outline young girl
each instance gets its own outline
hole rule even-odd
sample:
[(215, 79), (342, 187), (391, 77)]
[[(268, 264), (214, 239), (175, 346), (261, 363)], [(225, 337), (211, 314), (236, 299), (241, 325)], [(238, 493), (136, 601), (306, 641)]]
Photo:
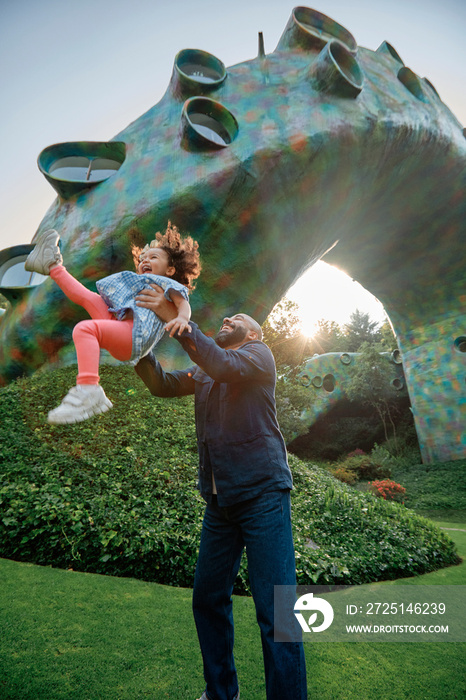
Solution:
[[(69, 299), (85, 308), (92, 320), (80, 321), (73, 330), (73, 339), (76, 348), (78, 367), (77, 384), (67, 394), (60, 405), (48, 413), (48, 422), (55, 424), (62, 424), (80, 422), (94, 415), (108, 411), (112, 406), (99, 383), (99, 372), (100, 348), (106, 349), (116, 360), (136, 362), (150, 351), (161, 338), (166, 329), (172, 337), (177, 331), (180, 335), (188, 325), (191, 312), (187, 293), (193, 289), (192, 281), (199, 276), (201, 269), (197, 243), (190, 237), (182, 238), (177, 229), (169, 222), (164, 236), (157, 232), (156, 238), (140, 252), (137, 272), (123, 271), (97, 281), (98, 294), (90, 291), (67, 272), (58, 246), (59, 236), (53, 228), (40, 234), (34, 248), (25, 262), (25, 269), (51, 276)], [(149, 285), (154, 283), (163, 288), (166, 297), (177, 306), (177, 317), (165, 325), (151, 310), (136, 306), (135, 296)]]

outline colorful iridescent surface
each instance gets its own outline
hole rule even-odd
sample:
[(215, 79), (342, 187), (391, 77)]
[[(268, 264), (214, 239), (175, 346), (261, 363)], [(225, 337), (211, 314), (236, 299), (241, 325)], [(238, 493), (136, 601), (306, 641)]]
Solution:
[[(375, 52), (359, 47), (349, 32), (332, 20), (304, 7), (295, 9), (274, 53), (265, 55), (260, 45), (258, 57), (225, 70), (220, 60), (199, 51), (183, 51), (176, 57), (172, 80), (162, 100), (108, 143), (110, 157), (116, 160), (107, 179), (69, 188), (65, 177), (55, 182), (59, 195), (37, 229), (55, 228), (61, 233), (64, 261), (71, 272), (92, 288), (99, 277), (132, 266), (130, 242), (147, 242), (170, 221), (199, 240), (204, 270), (192, 297), (193, 317), (206, 332), (214, 332), (223, 316), (242, 310), (262, 321), (295, 280), (319, 258), (338, 265), (380, 299), (389, 315), (397, 336), (424, 461), (442, 461), (466, 457), (466, 402), (465, 165), (466, 143), (461, 126), (439, 97), (433, 85), (406, 68), (394, 49), (385, 43)], [(9, 291), (13, 306), (0, 319), (0, 376), (3, 384), (69, 352), (72, 326), (84, 315), (48, 279), (34, 289)], [(39, 164), (53, 184), (54, 158), (92, 153), (93, 143), (77, 143), (44, 150)], [(164, 342), (160, 355), (167, 366), (187, 364), (176, 341)], [(95, 144), (96, 156), (105, 157), (105, 144)]]
[[(340, 403), (347, 398), (347, 390), (352, 377), (352, 370), (359, 363), (360, 354), (344, 352), (340, 353), (334, 352), (314, 356), (306, 361), (298, 379), (302, 385), (309, 388), (311, 398), (309, 406), (303, 413), (302, 419), (305, 425), (311, 426), (321, 417), (327, 414)], [(387, 378), (383, 398), (393, 403), (407, 402), (407, 389), (399, 350), (395, 350), (391, 353), (380, 353), (388, 365)]]

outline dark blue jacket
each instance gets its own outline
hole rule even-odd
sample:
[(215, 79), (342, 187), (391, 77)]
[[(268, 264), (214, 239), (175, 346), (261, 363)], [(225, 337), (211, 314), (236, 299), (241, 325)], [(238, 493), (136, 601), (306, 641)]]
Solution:
[(196, 365), (188, 369), (165, 372), (151, 354), (143, 358), (136, 367), (136, 371), (154, 395), (161, 397), (171, 397), (195, 394), (196, 431), (199, 456), (199, 489), (205, 501), (210, 502), (212, 495), (212, 470), (214, 475), (219, 506), (225, 507), (255, 497), (264, 492), (292, 488), (292, 479), (287, 460), (286, 449), (277, 421), (274, 396), (276, 379), (275, 363), (270, 349), (260, 341), (249, 341), (236, 350), (220, 349), (213, 339), (206, 336), (191, 322), (192, 333), (184, 332), (178, 340)]

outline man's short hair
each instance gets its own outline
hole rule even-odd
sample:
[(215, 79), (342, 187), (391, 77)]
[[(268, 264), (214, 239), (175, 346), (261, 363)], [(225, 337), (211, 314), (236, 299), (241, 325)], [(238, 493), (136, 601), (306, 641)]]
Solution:
[(250, 330), (251, 330), (256, 333), (257, 333), (258, 339), (262, 341), (262, 330), (260, 326), (257, 321), (247, 314), (242, 313), (240, 314), (245, 320), (246, 324)]

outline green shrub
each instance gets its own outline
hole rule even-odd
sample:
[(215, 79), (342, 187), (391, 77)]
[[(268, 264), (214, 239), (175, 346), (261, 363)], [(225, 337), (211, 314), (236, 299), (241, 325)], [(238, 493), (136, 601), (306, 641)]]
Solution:
[(334, 469), (331, 472), (335, 478), (344, 483), (350, 484), (354, 484), (358, 480), (358, 476), (356, 472), (352, 470), (348, 469), (343, 466), (339, 466)]
[(449, 538), (430, 521), (415, 514), (400, 504), (374, 498), (371, 494), (355, 491), (352, 487), (338, 482), (326, 471), (301, 462), (292, 456), (290, 460), (296, 488), (293, 499), (293, 512), (298, 580), (301, 584), (312, 582), (319, 583), (354, 584), (403, 577), (428, 572), (459, 561)]
[(181, 586), (192, 580), (197, 554), (203, 503), (195, 488), (197, 472), (197, 454), (194, 436), (192, 397), (169, 402), (152, 398), (131, 368), (102, 367), (102, 384), (116, 405), (112, 411), (85, 422), (70, 426), (52, 426), (46, 422), (47, 412), (58, 403), (74, 380), (74, 368), (38, 374), (27, 380), (20, 380), (1, 391), (2, 433), (0, 495), (0, 552), (6, 557), (84, 571), (137, 577)]
[(355, 454), (352, 456), (348, 456), (338, 463), (338, 468), (353, 472), (356, 476), (356, 480), (367, 481), (378, 478), (391, 477), (391, 471), (388, 465), (382, 461), (375, 459), (372, 455), (364, 455)]
[(403, 458), (397, 460), (393, 472), (393, 477), (407, 488), (407, 495), (405, 502), (409, 507), (418, 510), (466, 510), (466, 485), (464, 477), (466, 466), (466, 459), (452, 461), (444, 463), (422, 464), (416, 461), (409, 463)]
[(415, 427), (411, 411), (405, 411), (401, 419), (397, 425), (397, 437), (389, 439), (383, 443), (383, 448), (396, 459), (397, 463), (401, 461), (410, 464), (421, 462), (421, 456)]
[[(130, 367), (101, 367), (102, 384), (115, 406), (110, 412), (73, 426), (52, 426), (46, 422), (47, 411), (56, 406), (74, 381), (75, 368), (38, 373), (0, 390), (1, 445), (0, 450), (0, 556), (35, 563), (104, 574), (127, 576), (179, 586), (192, 586), (204, 505), (195, 487), (197, 476), (197, 460), (192, 397), (170, 400), (154, 399)], [(423, 573), (458, 561), (453, 543), (434, 525), (396, 504), (352, 491), (323, 469), (301, 462), (290, 454), (290, 463), (296, 484), (292, 496), (298, 578), (301, 583), (317, 582), (358, 583)], [(243, 561), (235, 592), (248, 592), (247, 566)], [(310, 549), (310, 540), (318, 549)]]
[(389, 450), (386, 443), (381, 446), (376, 443), (370, 453), (371, 460), (376, 464), (390, 472), (391, 468), (396, 464), (396, 458)]

